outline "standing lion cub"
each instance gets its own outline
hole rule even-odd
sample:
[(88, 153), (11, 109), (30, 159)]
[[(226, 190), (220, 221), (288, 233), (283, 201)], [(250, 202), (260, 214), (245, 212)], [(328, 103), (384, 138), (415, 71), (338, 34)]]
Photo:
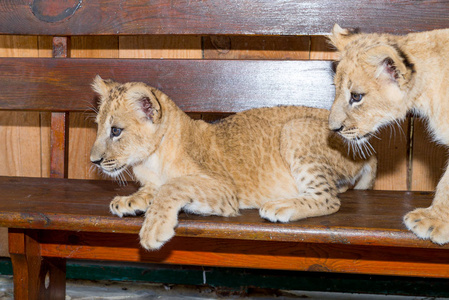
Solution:
[(145, 219), (140, 233), (141, 245), (147, 249), (157, 249), (174, 236), (180, 210), (207, 215), (236, 216), (241, 208), (260, 208), (260, 216), (274, 222), (286, 222), (316, 216), (326, 215), (338, 211), (340, 204), (337, 194), (356, 182), (355, 189), (365, 189), (371, 187), (375, 174), (377, 161), (374, 157), (367, 160), (348, 158), (345, 154), (347, 150), (337, 135), (327, 129), (328, 110), (300, 107), (281, 107), (254, 109), (234, 115), (214, 124), (192, 119), (179, 109), (170, 98), (158, 90), (141, 83), (118, 83), (104, 80), (97, 76), (92, 86), (100, 96), (100, 106), (96, 121), (98, 125), (97, 137), (91, 152), (91, 160), (106, 174), (116, 177), (129, 166), (142, 186), (137, 192), (129, 196), (116, 196), (110, 204), (111, 213), (121, 216), (145, 212)]
[[(391, 122), (405, 118), (406, 113), (410, 111), (426, 118), (428, 122), (429, 129), (435, 140), (449, 146), (449, 29), (431, 31), (398, 36), (386, 34), (357, 34), (335, 24), (330, 40), (338, 50), (340, 57), (335, 76), (336, 96), (331, 111), (329, 121), (330, 128), (354, 143), (362, 144), (382, 126)], [(419, 208), (407, 214), (404, 218), (405, 225), (420, 238), (427, 239), (439, 244), (449, 243), (449, 172), (447, 169), (437, 187), (435, 197), (430, 208)]]

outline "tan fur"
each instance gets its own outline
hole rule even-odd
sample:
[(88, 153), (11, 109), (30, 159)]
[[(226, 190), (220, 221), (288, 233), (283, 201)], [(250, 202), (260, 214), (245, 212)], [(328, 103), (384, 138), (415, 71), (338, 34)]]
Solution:
[[(436, 141), (449, 146), (449, 29), (437, 30), (399, 36), (387, 34), (355, 34), (335, 24), (330, 41), (337, 47), (340, 57), (335, 76), (336, 95), (329, 119), (330, 129), (337, 131), (348, 140), (361, 145), (382, 126), (405, 118), (407, 112), (413, 112), (428, 119), (429, 129)], [(440, 244), (449, 243), (449, 172), (447, 170), (436, 188), (436, 194), (431, 207), (412, 211), (404, 217), (404, 224), (419, 237)], [(351, 103), (351, 93), (364, 95), (361, 101)]]
[[(139, 211), (147, 212), (140, 234), (142, 246), (147, 249), (157, 249), (173, 236), (179, 210), (207, 215), (236, 216), (241, 208), (259, 208), (262, 217), (272, 221), (284, 222), (334, 213), (340, 208), (337, 192), (345, 190), (357, 180), (356, 188), (363, 189), (372, 187), (376, 169), (376, 159), (351, 159), (346, 156), (346, 147), (338, 137), (327, 129), (328, 110), (300, 107), (281, 107), (254, 109), (234, 115), (214, 124), (190, 118), (183, 112), (161, 91), (141, 83), (127, 83), (122, 85), (96, 77), (93, 86), (102, 98), (97, 118), (98, 128), (97, 138), (91, 152), (91, 158), (105, 174), (117, 177), (128, 166), (142, 186), (134, 195), (113, 198), (110, 207), (112, 213), (122, 216), (135, 214)], [(119, 136), (112, 135), (112, 127), (123, 129)]]

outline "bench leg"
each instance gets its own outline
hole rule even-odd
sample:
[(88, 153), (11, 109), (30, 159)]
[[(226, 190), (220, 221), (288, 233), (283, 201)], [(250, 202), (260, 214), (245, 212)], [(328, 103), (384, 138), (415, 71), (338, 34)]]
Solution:
[(41, 257), (41, 248), (38, 238), (38, 231), (17, 229), (9, 229), (9, 249), (11, 257), (13, 269), (14, 291), (14, 299), (65, 299), (66, 265), (66, 260), (62, 258)]

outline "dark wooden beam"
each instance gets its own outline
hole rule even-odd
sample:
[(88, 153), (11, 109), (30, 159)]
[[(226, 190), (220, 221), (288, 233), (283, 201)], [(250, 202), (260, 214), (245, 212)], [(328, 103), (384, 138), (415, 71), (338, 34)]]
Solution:
[[(50, 142), (51, 149), (50, 156), (50, 177), (55, 178), (68, 178), (68, 135), (69, 131), (68, 127), (69, 121), (69, 112), (51, 112), (51, 119)], [(66, 37), (53, 37), (52, 50), (52, 56), (57, 59), (64, 58), (68, 58), (70, 55), (70, 38)], [(61, 96), (60, 101), (64, 98)]]
[[(404, 1), (370, 0), (348, 1), (320, 0), (310, 1), (284, 0), (273, 2), (269, 0), (248, 1), (236, 0), (227, 1), (217, 0), (202, 1), (196, 0), (178, 0), (174, 1), (162, 0), (151, 1), (145, 0), (128, 1), (102, 0), (83, 1), (79, 0), (62, 1), (48, 0), (5, 0), (0, 2), (0, 34), (61, 35), (87, 35), (190, 34), (211, 35), (220, 34), (243, 35), (317, 35), (329, 33), (335, 22), (348, 27), (358, 27), (364, 31), (403, 33), (448, 27), (449, 3), (445, 0), (420, 1), (408, 0)], [(409, 26), (412, 19), (414, 26)]]
[(120, 82), (133, 81), (141, 81), (160, 89), (172, 98), (185, 112), (235, 112), (256, 107), (299, 104), (329, 109), (333, 101), (334, 91), (331, 67), (331, 62), (321, 61), (240, 61), (233, 60), (225, 61), (193, 60), (155, 60), (69, 59), (0, 58), (0, 91), (0, 108), (12, 110), (70, 111), (88, 111), (97, 102), (91, 86), (94, 77), (98, 74), (103, 78), (110, 78)]
[(449, 278), (449, 264), (447, 260), (447, 251), (434, 249), (384, 247), (321, 243), (261, 241), (230, 239), (226, 240), (222, 239), (175, 237), (158, 251), (146, 251), (141, 248), (135, 235), (125, 234), (110, 234), (46, 231), (42, 231), (42, 254), (48, 257), (69, 257), (75, 259), (116, 260), (122, 261), (205, 266), (231, 267), (265, 269), (301, 271), (348, 273), (386, 275), (416, 276)]

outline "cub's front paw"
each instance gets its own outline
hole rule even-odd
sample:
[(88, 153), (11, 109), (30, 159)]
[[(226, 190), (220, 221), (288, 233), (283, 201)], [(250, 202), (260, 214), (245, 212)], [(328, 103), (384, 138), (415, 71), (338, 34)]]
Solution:
[(111, 201), (110, 206), (110, 212), (121, 217), (125, 215), (135, 215), (146, 211), (149, 205), (143, 198), (134, 196), (134, 195), (128, 196), (117, 196)]
[(408, 229), (414, 233), (420, 238), (425, 239), (429, 239), (433, 242), (437, 244), (445, 244), (449, 242), (449, 221), (448, 216), (441, 211), (437, 211), (433, 209), (427, 208), (419, 208), (405, 215), (404, 219), (404, 223)]
[(147, 213), (147, 214), (139, 234), (142, 247), (148, 250), (155, 250), (160, 248), (163, 244), (169, 240), (176, 234), (174, 229), (177, 224), (177, 218), (172, 216), (168, 216), (164, 214), (159, 215), (156, 213)]

